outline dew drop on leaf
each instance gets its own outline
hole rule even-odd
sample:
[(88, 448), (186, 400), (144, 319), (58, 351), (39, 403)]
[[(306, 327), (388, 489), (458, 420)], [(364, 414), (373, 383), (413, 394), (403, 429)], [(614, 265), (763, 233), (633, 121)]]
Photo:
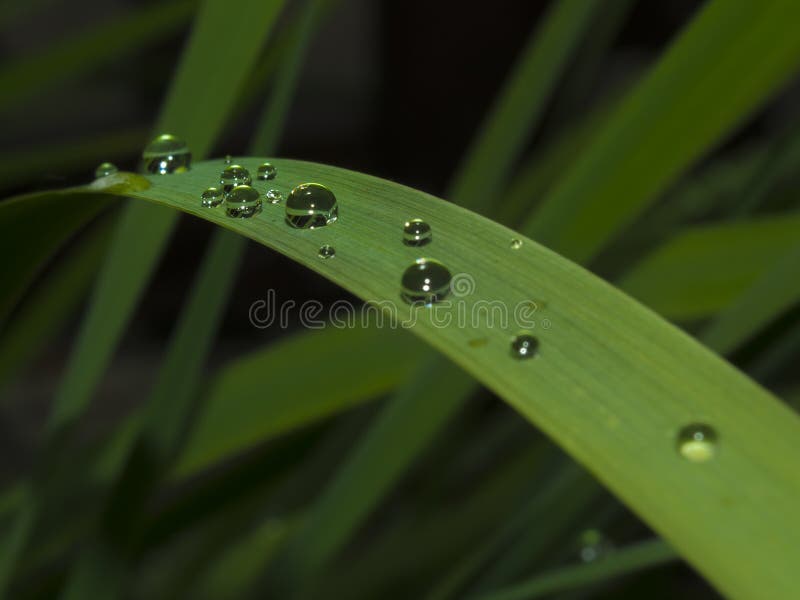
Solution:
[(113, 164), (109, 162), (102, 162), (96, 169), (94, 173), (95, 178), (99, 178), (114, 174), (118, 172), (118, 168)]
[(582, 532), (579, 538), (579, 557), (582, 562), (587, 563), (596, 562), (605, 558), (614, 551), (614, 545), (603, 532), (597, 529), (589, 529)]
[(212, 208), (220, 205), (224, 199), (224, 194), (221, 189), (214, 187), (209, 187), (201, 195), (201, 204), (203, 207)]
[(231, 192), (235, 187), (244, 185), (249, 186), (252, 182), (249, 171), (240, 165), (232, 164), (223, 169), (220, 176), (220, 184), (226, 194)]
[(315, 183), (305, 183), (294, 188), (289, 195), (286, 202), (286, 223), (293, 227), (304, 229), (314, 229), (334, 223), (338, 217), (338, 206), (337, 201), (333, 193), (323, 185)]
[(404, 224), (403, 231), (403, 240), (405, 245), (417, 247), (423, 246), (432, 241), (432, 235), (431, 228), (429, 224), (420, 219), (411, 219)]
[(318, 252), (318, 256), (323, 259), (329, 259), (335, 256), (335, 250), (333, 246), (327, 244), (322, 246), (321, 246)]
[(519, 333), (512, 339), (511, 346), (511, 353), (513, 357), (520, 360), (533, 358), (538, 352), (539, 341), (536, 337), (528, 333)]
[(515, 238), (513, 238), (510, 243), (510, 247), (515, 250), (516, 250), (521, 248), (523, 244), (522, 240)]
[(230, 155), (226, 155), (224, 158), (224, 164), (228, 165), (232, 164), (233, 160), (232, 156)]
[(257, 170), (257, 178), (260, 180), (271, 180), (275, 178), (277, 174), (276, 168), (269, 162), (265, 162), (260, 165)]
[(717, 435), (715, 430), (708, 425), (700, 423), (694, 423), (683, 427), (678, 433), (677, 444), (677, 448), (680, 455), (687, 460), (691, 462), (700, 463), (706, 462), (713, 458), (716, 452), (717, 442)]
[(146, 146), (142, 154), (144, 169), (147, 173), (164, 175), (185, 172), (189, 170), (191, 165), (191, 153), (185, 141), (170, 134), (162, 134), (157, 137)]
[(258, 191), (248, 185), (238, 185), (231, 190), (225, 197), (225, 203), (226, 213), (229, 217), (238, 218), (249, 218), (262, 211), (262, 202)]
[(437, 260), (421, 258), (405, 270), (401, 279), (401, 297), (408, 303), (422, 302), (427, 305), (440, 301), (449, 294), (452, 276), (448, 268)]
[(278, 190), (274, 189), (271, 189), (266, 192), (265, 196), (267, 200), (270, 204), (277, 204), (281, 202), (283, 198), (283, 194)]

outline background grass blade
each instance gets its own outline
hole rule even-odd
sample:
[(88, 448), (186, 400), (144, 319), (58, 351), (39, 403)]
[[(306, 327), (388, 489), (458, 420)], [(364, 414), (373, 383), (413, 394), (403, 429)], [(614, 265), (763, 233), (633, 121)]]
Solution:
[(513, 586), (478, 596), (482, 600), (531, 600), (606, 581), (611, 578), (669, 563), (677, 559), (675, 552), (661, 540), (654, 539), (614, 551), (605, 559), (591, 563), (574, 565), (541, 574)]
[(675, 320), (689, 320), (708, 316), (725, 307), (757, 280), (759, 276), (792, 250), (800, 234), (800, 214), (790, 214), (735, 221), (716, 225), (689, 227), (640, 260), (620, 281), (621, 288), (661, 314)]
[(504, 88), (500, 93), (486, 121), (482, 126), (461, 166), (448, 195), (464, 207), (487, 212), (497, 195), (497, 190), (504, 186), (528, 138), (542, 114), (561, 74), (597, 9), (599, 3), (592, 0), (564, 0), (553, 4), (542, 23), (532, 34)]
[[(523, 229), (543, 243), (579, 261), (585, 261), (600, 249), (612, 235), (631, 222), (666, 186), (754, 111), (795, 73), (800, 62), (800, 41), (791, 34), (791, 20), (799, 15), (800, 7), (790, 0), (774, 0), (753, 5), (714, 0), (706, 4), (654, 68), (618, 107), (614, 115), (551, 192)], [(751, 77), (741, 77), (745, 70)]]
[[(285, 194), (299, 181), (324, 181), (339, 198), (340, 219), (335, 226), (311, 232), (287, 228), (281, 208), (270, 205), (258, 218), (237, 221), (198, 206), (196, 195), (218, 172), (217, 161), (195, 164), (191, 172), (179, 177), (147, 177), (152, 187), (129, 195), (178, 208), (275, 248), (357, 294), (376, 300), (397, 300), (399, 276), (416, 254), (401, 244), (379, 246), (374, 240), (393, 239), (407, 214), (417, 214), (437, 229), (436, 256), (447, 261), (454, 273), (469, 271), (482, 291), (464, 298), (468, 305), (491, 298), (511, 307), (530, 299), (531, 290), (545, 300), (552, 328), (540, 331), (541, 355), (536, 362), (511, 360), (508, 355), (509, 332), (496, 328), (435, 327), (429, 312), (420, 313), (413, 331), (457, 362), (539, 426), (592, 471), (723, 591), (793, 595), (796, 583), (789, 575), (793, 541), (800, 524), (793, 516), (798, 483), (794, 475), (800, 419), (779, 402), (699, 344), (608, 285), (528, 239), (518, 250), (509, 249), (508, 240), (518, 234), (450, 204), (377, 178), (316, 164), (274, 159), (280, 178), (270, 184)], [(677, 435), (685, 425), (699, 421), (712, 424), (720, 436), (718, 457), (702, 466), (682, 459), (675, 449)], [(322, 243), (336, 243), (336, 261), (320, 261), (316, 251)], [(487, 343), (477, 349), (467, 343), (477, 335), (486, 337)], [(398, 317), (410, 317), (408, 305), (397, 304)], [(254, 168), (262, 158), (243, 159), (245, 167)], [(737, 567), (746, 557), (752, 568), (745, 573)], [(745, 489), (734, 483), (744, 478), (755, 483)], [(767, 503), (774, 509), (767, 514), (757, 508)], [(732, 498), (721, 511), (719, 498)], [(476, 232), (466, 239), (460, 232)]]
[(89, 72), (103, 63), (111, 63), (127, 53), (158, 40), (175, 31), (188, 20), (196, 3), (192, 0), (174, 0), (143, 8), (131, 14), (121, 16), (110, 22), (106, 22), (87, 33), (81, 33), (56, 44), (40, 54), (8, 63), (6, 67), (0, 70), (0, 88), (5, 91), (0, 98), (0, 111), (6, 111), (41, 93), (65, 80)]

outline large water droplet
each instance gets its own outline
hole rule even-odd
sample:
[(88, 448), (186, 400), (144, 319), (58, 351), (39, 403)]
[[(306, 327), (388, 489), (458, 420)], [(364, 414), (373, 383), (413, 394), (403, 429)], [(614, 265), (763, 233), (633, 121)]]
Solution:
[(150, 173), (164, 175), (188, 171), (191, 165), (191, 154), (184, 140), (169, 134), (162, 134), (157, 137), (146, 146), (142, 155), (145, 170)]
[(272, 204), (277, 204), (281, 202), (283, 198), (283, 194), (278, 190), (274, 189), (271, 189), (266, 192), (265, 196), (268, 201)]
[(684, 427), (679, 431), (677, 441), (677, 447), (681, 456), (691, 462), (700, 463), (708, 461), (715, 455), (717, 443), (717, 435), (715, 430), (709, 425), (698, 423), (694, 423)]
[(440, 301), (449, 294), (452, 275), (445, 265), (433, 259), (421, 258), (406, 269), (401, 278), (401, 297), (408, 303), (422, 302), (427, 305)]
[(430, 225), (420, 219), (413, 219), (406, 222), (403, 229), (403, 240), (406, 245), (418, 247), (423, 246), (432, 241), (432, 234)]
[(226, 213), (229, 217), (240, 218), (249, 218), (260, 212), (262, 208), (262, 203), (259, 192), (248, 185), (240, 185), (233, 188), (225, 197), (225, 203)]
[(322, 227), (335, 222), (338, 217), (338, 206), (337, 201), (333, 193), (323, 185), (315, 183), (305, 183), (294, 188), (289, 195), (286, 202), (286, 222), (294, 228), (312, 229)]
[(113, 164), (109, 162), (102, 162), (96, 169), (94, 174), (95, 178), (99, 178), (114, 174), (118, 172), (118, 168)]
[(277, 174), (276, 168), (269, 162), (265, 162), (260, 165), (257, 170), (257, 178), (260, 180), (271, 180), (275, 178)]
[(511, 353), (514, 358), (521, 359), (528, 359), (533, 358), (537, 354), (539, 343), (538, 339), (534, 336), (528, 333), (518, 333), (513, 339), (511, 343)]
[(224, 168), (220, 176), (220, 183), (225, 193), (229, 193), (237, 186), (245, 185), (249, 186), (252, 182), (250, 174), (248, 170), (240, 165), (233, 164)]
[(327, 259), (331, 258), (335, 256), (335, 249), (332, 245), (325, 245), (321, 246), (318, 252), (318, 256), (323, 259)]
[(215, 187), (210, 187), (201, 194), (201, 204), (203, 207), (212, 208), (220, 205), (224, 199), (224, 194), (222, 190)]

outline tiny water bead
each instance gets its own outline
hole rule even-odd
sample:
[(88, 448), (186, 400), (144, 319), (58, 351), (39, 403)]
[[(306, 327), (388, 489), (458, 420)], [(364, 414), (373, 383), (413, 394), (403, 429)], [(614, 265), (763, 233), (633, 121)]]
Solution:
[(201, 204), (203, 207), (212, 208), (220, 205), (224, 199), (224, 193), (221, 189), (214, 187), (210, 187), (201, 194)]
[(423, 246), (432, 241), (432, 235), (431, 228), (429, 224), (420, 219), (411, 219), (404, 224), (403, 231), (403, 240), (405, 245), (417, 247)]
[(335, 222), (338, 217), (338, 206), (337, 201), (333, 193), (323, 185), (315, 183), (305, 183), (294, 188), (289, 195), (286, 202), (286, 222), (292, 227), (304, 229), (313, 229), (325, 226)]
[(408, 303), (422, 302), (427, 305), (440, 301), (449, 294), (452, 275), (448, 268), (441, 263), (433, 259), (421, 258), (405, 270), (401, 279), (401, 297)]
[(113, 164), (109, 162), (102, 162), (96, 169), (94, 174), (95, 178), (99, 178), (114, 174), (118, 172), (118, 168)]
[(681, 456), (690, 462), (699, 463), (705, 462), (711, 459), (716, 454), (717, 438), (717, 434), (715, 430), (708, 425), (699, 423), (693, 423), (682, 428), (678, 433), (677, 444), (678, 451)]
[(269, 162), (265, 162), (260, 165), (257, 170), (257, 178), (260, 180), (271, 180), (275, 178), (277, 174), (276, 168)]
[(266, 192), (265, 196), (268, 202), (272, 204), (276, 204), (280, 203), (283, 199), (283, 194), (279, 190), (271, 189)]
[(226, 214), (230, 217), (237, 218), (249, 218), (262, 211), (262, 203), (259, 192), (248, 185), (240, 185), (233, 188), (225, 197)]
[(231, 155), (226, 155), (224, 158), (224, 164), (228, 165), (232, 164), (233, 159)]
[(510, 243), (510, 247), (515, 250), (516, 250), (521, 248), (523, 244), (522, 240), (515, 238), (513, 238)]
[(240, 165), (232, 164), (223, 169), (220, 176), (220, 183), (225, 193), (230, 193), (235, 187), (244, 185), (249, 186), (252, 182), (249, 171)]
[(185, 141), (170, 134), (162, 134), (157, 137), (146, 146), (142, 155), (145, 170), (149, 173), (162, 175), (185, 172), (189, 170), (191, 165), (191, 154)]
[(318, 256), (323, 259), (329, 259), (335, 256), (335, 250), (333, 246), (327, 244), (322, 246), (321, 246), (318, 252)]
[(519, 333), (512, 339), (511, 346), (511, 352), (513, 357), (521, 360), (533, 358), (537, 354), (539, 343), (538, 339), (534, 336), (528, 333)]
[(614, 545), (599, 529), (587, 529), (579, 536), (579, 556), (581, 561), (585, 563), (596, 562), (605, 558), (614, 551)]

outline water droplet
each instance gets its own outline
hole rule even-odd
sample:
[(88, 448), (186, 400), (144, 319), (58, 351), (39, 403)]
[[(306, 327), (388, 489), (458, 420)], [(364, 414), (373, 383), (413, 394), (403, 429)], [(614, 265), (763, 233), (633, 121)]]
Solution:
[(614, 549), (614, 545), (600, 530), (594, 529), (589, 529), (581, 533), (579, 540), (579, 556), (581, 561), (587, 563), (594, 562), (606, 558)]
[(432, 241), (432, 234), (430, 225), (420, 219), (413, 219), (406, 222), (403, 229), (403, 240), (405, 245), (418, 247), (425, 245)]
[(714, 429), (708, 425), (697, 423), (693, 423), (682, 428), (678, 434), (677, 443), (677, 447), (680, 455), (691, 462), (700, 463), (710, 460), (714, 455), (716, 451), (717, 439), (717, 435)]
[(231, 155), (226, 155), (224, 158), (224, 164), (228, 165), (232, 164), (233, 159)]
[(226, 214), (230, 217), (239, 218), (249, 218), (260, 212), (262, 208), (262, 203), (259, 192), (248, 185), (238, 185), (231, 190), (225, 197)]
[(220, 176), (220, 183), (225, 193), (229, 193), (237, 186), (249, 186), (252, 182), (250, 174), (248, 170), (240, 165), (233, 164), (224, 168)]
[(271, 180), (275, 178), (277, 174), (276, 168), (269, 162), (265, 162), (260, 165), (257, 170), (257, 178), (260, 180)]
[(157, 137), (146, 146), (142, 155), (145, 172), (164, 175), (188, 171), (191, 165), (191, 154), (188, 147), (184, 141), (170, 134), (162, 134)]
[(335, 256), (335, 250), (333, 246), (327, 244), (322, 246), (321, 246), (318, 252), (318, 256), (323, 259), (327, 259), (331, 258)]
[(510, 247), (515, 250), (516, 250), (521, 248), (523, 244), (522, 240), (515, 238), (513, 238), (510, 243)]
[(294, 228), (312, 229), (324, 226), (335, 222), (338, 217), (338, 206), (337, 201), (333, 193), (323, 185), (315, 183), (306, 183), (295, 187), (288, 196), (286, 203), (286, 222)]
[(102, 162), (96, 169), (94, 174), (95, 178), (99, 178), (114, 174), (118, 172), (118, 168), (113, 164), (109, 162)]
[(272, 204), (276, 204), (280, 203), (283, 199), (283, 194), (279, 190), (273, 189), (269, 189), (265, 195), (268, 201)]
[(452, 276), (446, 266), (436, 260), (421, 258), (405, 270), (402, 276), (401, 283), (402, 289), (401, 296), (408, 303), (423, 302), (427, 305), (440, 301), (450, 293), (450, 284)]
[(511, 343), (511, 352), (513, 357), (519, 359), (528, 359), (533, 358), (537, 354), (539, 343), (538, 339), (534, 336), (528, 333), (520, 333), (514, 337)]
[(201, 204), (203, 207), (212, 208), (220, 205), (224, 199), (224, 193), (221, 189), (214, 187), (210, 187), (201, 194)]

